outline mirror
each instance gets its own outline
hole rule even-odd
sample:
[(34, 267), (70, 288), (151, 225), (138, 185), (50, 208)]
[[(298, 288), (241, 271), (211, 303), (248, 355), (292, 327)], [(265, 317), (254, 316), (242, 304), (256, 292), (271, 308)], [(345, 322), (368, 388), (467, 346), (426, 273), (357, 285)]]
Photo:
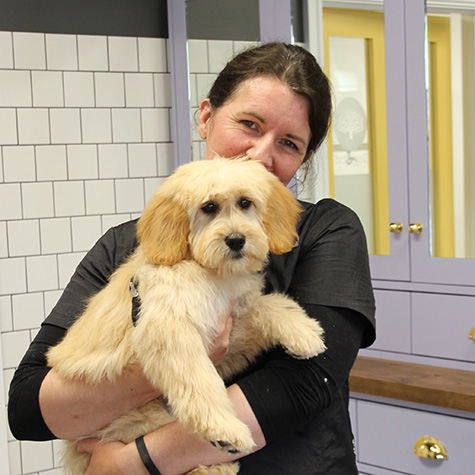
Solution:
[[(475, 258), (475, 253), (475, 91), (475, 1), (465, 1), (463, 7), (451, 6), (447, 9), (447, 2), (432, 2), (427, 3), (427, 30), (426, 61), (428, 92), (430, 214), (431, 222), (431, 253), (433, 257), (464, 258)], [(473, 3), (473, 8), (467, 9), (469, 3)]]

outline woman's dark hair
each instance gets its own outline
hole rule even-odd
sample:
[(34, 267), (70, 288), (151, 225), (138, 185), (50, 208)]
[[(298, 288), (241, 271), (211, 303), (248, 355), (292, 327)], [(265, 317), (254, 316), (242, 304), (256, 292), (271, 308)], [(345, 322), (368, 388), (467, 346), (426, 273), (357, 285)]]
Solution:
[(311, 53), (298, 46), (276, 42), (264, 44), (244, 51), (229, 61), (219, 75), (211, 88), (208, 96), (212, 107), (216, 109), (222, 106), (236, 91), (241, 84), (246, 80), (260, 76), (267, 76), (275, 78), (283, 82), (294, 92), (306, 98), (309, 104), (309, 124), (311, 131), (311, 137), (307, 152), (313, 152), (318, 148), (326, 136), (330, 122), (331, 110), (331, 94), (329, 82), (327, 78)]

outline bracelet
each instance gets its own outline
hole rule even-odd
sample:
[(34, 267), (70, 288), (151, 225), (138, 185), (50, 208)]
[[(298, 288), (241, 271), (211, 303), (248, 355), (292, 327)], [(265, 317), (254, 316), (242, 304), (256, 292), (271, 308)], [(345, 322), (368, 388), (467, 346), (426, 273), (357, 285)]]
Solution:
[(141, 436), (134, 440), (140, 457), (143, 463), (150, 475), (161, 475), (159, 471), (154, 463), (151, 458), (144, 441), (144, 436)]

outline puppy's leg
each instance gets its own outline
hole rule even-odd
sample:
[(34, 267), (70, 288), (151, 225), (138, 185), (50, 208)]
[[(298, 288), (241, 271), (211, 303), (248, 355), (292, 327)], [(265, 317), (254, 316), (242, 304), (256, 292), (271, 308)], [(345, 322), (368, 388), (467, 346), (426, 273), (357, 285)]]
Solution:
[(259, 296), (250, 311), (252, 324), (267, 342), (264, 344), (277, 345), (282, 345), (288, 354), (296, 358), (308, 359), (326, 351), (323, 339), (323, 330), (317, 321), (309, 317), (306, 313), (296, 302), (282, 294), (274, 294)]
[(165, 408), (161, 399), (154, 400), (139, 408), (131, 410), (113, 421), (109, 425), (95, 433), (94, 436), (101, 438), (102, 440), (111, 441), (119, 440), (125, 443), (129, 443), (133, 441), (138, 437), (149, 433), (165, 425), (174, 421), (175, 419)]
[(254, 445), (249, 428), (236, 417), (222, 380), (208, 357), (202, 338), (196, 328), (182, 315), (173, 315), (159, 319), (153, 318), (154, 314), (143, 309), (139, 322), (132, 335), (132, 341), (138, 361), (142, 366), (144, 373), (153, 385), (161, 390), (167, 398), (174, 415), (181, 423), (221, 450), (227, 453), (248, 453)]

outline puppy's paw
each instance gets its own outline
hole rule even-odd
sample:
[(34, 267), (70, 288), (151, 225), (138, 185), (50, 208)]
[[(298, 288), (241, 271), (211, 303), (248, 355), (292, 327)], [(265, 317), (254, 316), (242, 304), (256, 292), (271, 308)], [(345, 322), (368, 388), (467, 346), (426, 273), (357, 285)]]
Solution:
[(304, 325), (301, 324), (295, 327), (287, 336), (286, 341), (282, 343), (286, 352), (291, 356), (297, 359), (308, 359), (316, 356), (324, 352), (326, 348), (324, 343), (323, 334), (323, 330), (318, 322), (312, 319), (308, 318)]
[(222, 451), (228, 454), (245, 454), (250, 452), (255, 445), (248, 427), (236, 418), (232, 418), (235, 420), (230, 420), (219, 426), (219, 428), (208, 428), (200, 434), (211, 444)]

